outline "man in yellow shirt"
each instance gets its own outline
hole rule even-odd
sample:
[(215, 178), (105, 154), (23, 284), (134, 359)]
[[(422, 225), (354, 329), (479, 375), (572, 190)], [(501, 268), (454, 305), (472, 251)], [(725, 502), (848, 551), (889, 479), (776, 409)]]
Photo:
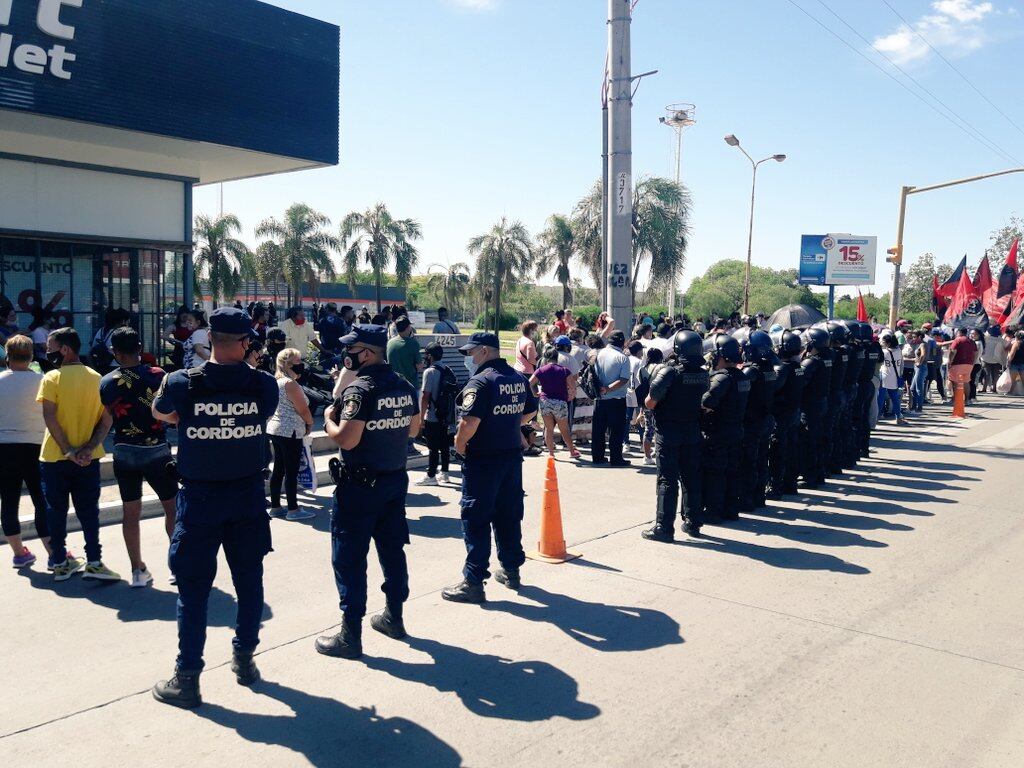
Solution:
[(41, 404), (46, 430), (40, 453), (42, 486), (47, 508), (47, 521), (50, 531), (52, 553), (49, 561), (56, 581), (64, 581), (83, 568), (83, 562), (68, 555), (65, 545), (70, 497), (84, 535), (86, 557), (83, 578), (111, 581), (120, 580), (119, 576), (102, 564), (99, 531), (100, 460), (105, 454), (102, 444), (113, 421), (101, 402), (99, 391), (100, 375), (82, 364), (79, 357), (81, 342), (76, 329), (63, 327), (49, 334), (46, 347), (47, 359), (55, 367), (43, 377), (36, 400)]

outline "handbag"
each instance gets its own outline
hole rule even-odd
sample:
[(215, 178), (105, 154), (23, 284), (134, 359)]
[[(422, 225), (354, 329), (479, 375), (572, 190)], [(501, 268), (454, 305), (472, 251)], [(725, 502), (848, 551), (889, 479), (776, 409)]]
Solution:
[(298, 475), (298, 485), (312, 492), (316, 492), (318, 486), (316, 469), (312, 449), (312, 435), (306, 435), (303, 439), (302, 451), (300, 455), (300, 459)]

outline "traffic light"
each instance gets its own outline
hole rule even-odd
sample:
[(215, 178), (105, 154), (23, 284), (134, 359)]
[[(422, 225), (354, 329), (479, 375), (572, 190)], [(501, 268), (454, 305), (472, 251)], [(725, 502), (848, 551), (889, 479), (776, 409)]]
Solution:
[(898, 266), (902, 264), (902, 248), (898, 245), (887, 250), (889, 256), (885, 259), (888, 262)]

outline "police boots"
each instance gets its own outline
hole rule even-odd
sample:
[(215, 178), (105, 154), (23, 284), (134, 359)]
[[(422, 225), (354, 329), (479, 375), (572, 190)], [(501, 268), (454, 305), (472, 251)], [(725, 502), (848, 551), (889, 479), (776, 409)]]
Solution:
[(254, 662), (252, 653), (243, 653), (236, 650), (233, 653), (231, 665), (232, 672), (236, 675), (236, 679), (239, 685), (247, 686), (251, 686), (260, 680), (260, 673)]
[(152, 690), (153, 697), (160, 702), (185, 709), (193, 709), (199, 707), (202, 703), (199, 685), (200, 671), (184, 671), (176, 668), (174, 676), (170, 679), (158, 682)]
[(494, 573), (495, 580), (513, 590), (518, 590), (522, 587), (519, 569), (499, 569)]
[(674, 542), (674, 532), (670, 529), (663, 529), (656, 524), (654, 527), (641, 531), (641, 537), (647, 540), (668, 543)]
[(464, 603), (482, 604), (486, 601), (483, 583), (475, 584), (465, 580), (458, 584), (442, 590), (442, 598), (449, 601)]
[(356, 659), (362, 656), (361, 633), (361, 624), (351, 623), (347, 620), (343, 620), (339, 632), (334, 635), (327, 635), (317, 638), (315, 645), (317, 651), (322, 654), (339, 658)]
[(393, 605), (389, 603), (383, 613), (371, 616), (370, 624), (373, 629), (385, 635), (394, 639), (404, 639), (407, 635), (402, 617), (402, 608), (401, 604)]

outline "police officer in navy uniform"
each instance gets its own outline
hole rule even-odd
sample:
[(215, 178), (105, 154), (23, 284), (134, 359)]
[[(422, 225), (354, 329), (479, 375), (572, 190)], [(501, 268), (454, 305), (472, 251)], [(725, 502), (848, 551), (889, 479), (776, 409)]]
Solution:
[(831, 372), (831, 368), (825, 364), (822, 355), (828, 353), (829, 336), (826, 330), (812, 327), (803, 332), (802, 337), (805, 347), (804, 358), (801, 364), (804, 374), (804, 389), (801, 400), (800, 449), (800, 472), (807, 486), (813, 489), (825, 481), (823, 458), (824, 423), (828, 410), (828, 400)]
[(709, 387), (709, 374), (703, 367), (702, 340), (698, 333), (687, 330), (677, 332), (673, 341), (675, 360), (656, 369), (651, 379), (649, 392), (644, 404), (654, 415), (655, 441), (657, 448), (657, 505), (655, 526), (642, 532), (642, 538), (669, 543), (674, 540), (674, 528), (681, 483), (683, 531), (692, 536), (699, 536), (702, 522), (701, 471), (702, 437), (700, 425), (702, 400)]
[(775, 423), (769, 449), (769, 482), (766, 497), (770, 499), (779, 499), (784, 495), (797, 493), (798, 462), (799, 452), (800, 407), (804, 386), (804, 372), (800, 364), (802, 342), (798, 334), (790, 330), (782, 330), (771, 335), (781, 362), (776, 366), (780, 383), (773, 404), (773, 415)]
[(244, 363), (253, 334), (249, 314), (235, 308), (220, 308), (209, 316), (212, 350), (209, 362), (198, 368), (176, 371), (166, 377), (151, 407), (155, 418), (178, 426), (177, 470), (182, 484), (177, 500), (177, 520), (170, 547), (169, 564), (178, 582), (177, 611), (179, 650), (174, 677), (153, 687), (156, 700), (186, 709), (202, 704), (199, 686), (207, 624), (207, 603), (217, 569), (218, 550), (223, 547), (237, 595), (237, 618), (231, 667), (239, 684), (250, 686), (260, 678), (253, 660), (264, 606), (263, 559), (271, 550), (270, 524), (264, 493), (266, 447), (265, 424), (278, 405), (278, 388), (273, 377)]
[(498, 337), (492, 333), (475, 333), (460, 350), (472, 375), (459, 397), (460, 419), (454, 442), (456, 451), (464, 457), (461, 515), (467, 554), (461, 583), (442, 590), (442, 599), (465, 603), (481, 603), (485, 601), (484, 583), (490, 576), (489, 568), (492, 527), (501, 569), (494, 574), (496, 580), (512, 589), (519, 589), (521, 582), (519, 570), (525, 560), (521, 530), (523, 514), (522, 458), (520, 429), (536, 412), (537, 402), (526, 379), (500, 358)]
[(751, 384), (744, 423), (744, 437), (741, 458), (739, 511), (750, 512), (765, 505), (765, 491), (768, 479), (768, 452), (773, 423), (772, 406), (778, 381), (775, 366), (778, 360), (774, 352), (770, 336), (764, 331), (741, 328), (734, 335), (741, 347), (745, 363), (742, 370)]
[(710, 342), (709, 362), (711, 369), (709, 389), (702, 398), (704, 443), (702, 492), (707, 522), (738, 519), (739, 503), (739, 475), (745, 414), (750, 390), (750, 382), (738, 366), (742, 361), (741, 349), (736, 339), (724, 334), (717, 334)]
[(829, 393), (829, 406), (826, 417), (826, 444), (824, 454), (826, 476), (842, 475), (841, 449), (842, 443), (839, 432), (845, 400), (844, 380), (849, 355), (846, 343), (846, 327), (834, 321), (828, 321), (824, 326), (830, 337), (830, 347), (833, 357)]
[(865, 360), (861, 372), (859, 383), (859, 427), (857, 432), (858, 442), (855, 454), (861, 458), (869, 458), (871, 425), (870, 414), (872, 402), (876, 395), (875, 382), (882, 359), (881, 346), (875, 337), (870, 323), (860, 320), (858, 324), (862, 343), (865, 348)]
[(332, 517), (332, 562), (343, 618), (339, 632), (317, 638), (315, 648), (323, 655), (352, 659), (362, 656), (361, 631), (367, 603), (367, 555), (371, 538), (375, 544), (384, 577), (385, 611), (371, 618), (371, 628), (397, 640), (406, 636), (403, 619), (403, 605), (409, 596), (408, 573), (404, 547), (410, 540), (405, 508), (408, 484), (406, 467), (408, 439), (419, 431), (420, 415), (416, 390), (386, 363), (387, 328), (377, 325), (357, 326), (339, 342), (347, 348), (343, 365), (359, 375), (343, 392), (325, 421), (325, 431), (341, 450), (341, 466), (336, 468), (335, 508)]

